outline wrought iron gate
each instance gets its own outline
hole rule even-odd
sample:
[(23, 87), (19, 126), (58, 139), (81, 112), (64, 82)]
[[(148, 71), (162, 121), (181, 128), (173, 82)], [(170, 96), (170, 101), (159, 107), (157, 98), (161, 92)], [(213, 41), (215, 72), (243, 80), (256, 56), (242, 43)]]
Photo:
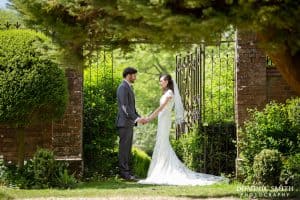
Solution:
[(189, 53), (184, 56), (178, 55), (176, 58), (176, 78), (180, 92), (182, 97), (186, 112), (187, 125), (189, 129), (196, 123), (203, 124), (208, 124), (223, 121), (234, 121), (234, 70), (235, 66), (234, 57), (234, 42), (224, 42), (217, 46), (208, 46), (204, 43), (197, 47), (193, 53)]
[(236, 150), (234, 142), (235, 138), (234, 104), (235, 45), (234, 41), (225, 41), (215, 45), (209, 45), (202, 43), (197, 47), (193, 53), (189, 53), (185, 56), (179, 55), (176, 58), (176, 78), (186, 112), (186, 128), (178, 127), (176, 133), (177, 138), (187, 130), (191, 131), (197, 126), (201, 138), (201, 142), (202, 154), (198, 156), (202, 164), (198, 170), (202, 172), (217, 174), (224, 172), (230, 173), (234, 171), (234, 162), (236, 155)]

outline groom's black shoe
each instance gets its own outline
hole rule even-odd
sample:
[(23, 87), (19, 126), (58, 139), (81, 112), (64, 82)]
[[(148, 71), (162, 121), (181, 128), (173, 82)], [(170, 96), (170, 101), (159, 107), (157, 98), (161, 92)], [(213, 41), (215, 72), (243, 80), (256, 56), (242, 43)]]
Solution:
[(134, 182), (139, 180), (134, 176), (132, 175), (128, 175), (130, 176), (121, 177), (127, 181), (133, 181)]

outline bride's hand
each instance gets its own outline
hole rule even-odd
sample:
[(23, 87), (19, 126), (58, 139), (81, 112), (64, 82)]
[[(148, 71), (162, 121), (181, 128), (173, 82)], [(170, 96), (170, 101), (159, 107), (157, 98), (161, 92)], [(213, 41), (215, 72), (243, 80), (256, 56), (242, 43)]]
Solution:
[(151, 121), (150, 117), (146, 117), (145, 120), (146, 118), (147, 123)]

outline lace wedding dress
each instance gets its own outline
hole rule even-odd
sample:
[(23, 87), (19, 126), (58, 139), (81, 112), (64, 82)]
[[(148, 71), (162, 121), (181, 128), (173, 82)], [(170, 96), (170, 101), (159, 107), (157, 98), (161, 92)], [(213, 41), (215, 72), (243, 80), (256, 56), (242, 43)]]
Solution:
[[(178, 158), (173, 150), (169, 140), (169, 136), (171, 125), (171, 112), (174, 105), (174, 98), (172, 98), (164, 108), (158, 115), (158, 125), (157, 132), (156, 141), (149, 170), (148, 171), (147, 178), (138, 182), (144, 184), (155, 184), (178, 185), (206, 185), (213, 184), (220, 181), (224, 180), (224, 178), (217, 176), (207, 174), (199, 173), (194, 172), (188, 169)], [(173, 93), (170, 89), (160, 98), (160, 105), (164, 102), (168, 96), (174, 97)]]

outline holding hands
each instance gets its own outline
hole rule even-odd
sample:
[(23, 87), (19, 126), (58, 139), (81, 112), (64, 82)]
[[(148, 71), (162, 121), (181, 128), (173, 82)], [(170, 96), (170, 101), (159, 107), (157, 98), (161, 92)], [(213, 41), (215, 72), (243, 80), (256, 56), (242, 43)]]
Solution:
[(148, 123), (150, 121), (148, 117), (142, 117), (137, 120), (138, 123), (143, 125)]

